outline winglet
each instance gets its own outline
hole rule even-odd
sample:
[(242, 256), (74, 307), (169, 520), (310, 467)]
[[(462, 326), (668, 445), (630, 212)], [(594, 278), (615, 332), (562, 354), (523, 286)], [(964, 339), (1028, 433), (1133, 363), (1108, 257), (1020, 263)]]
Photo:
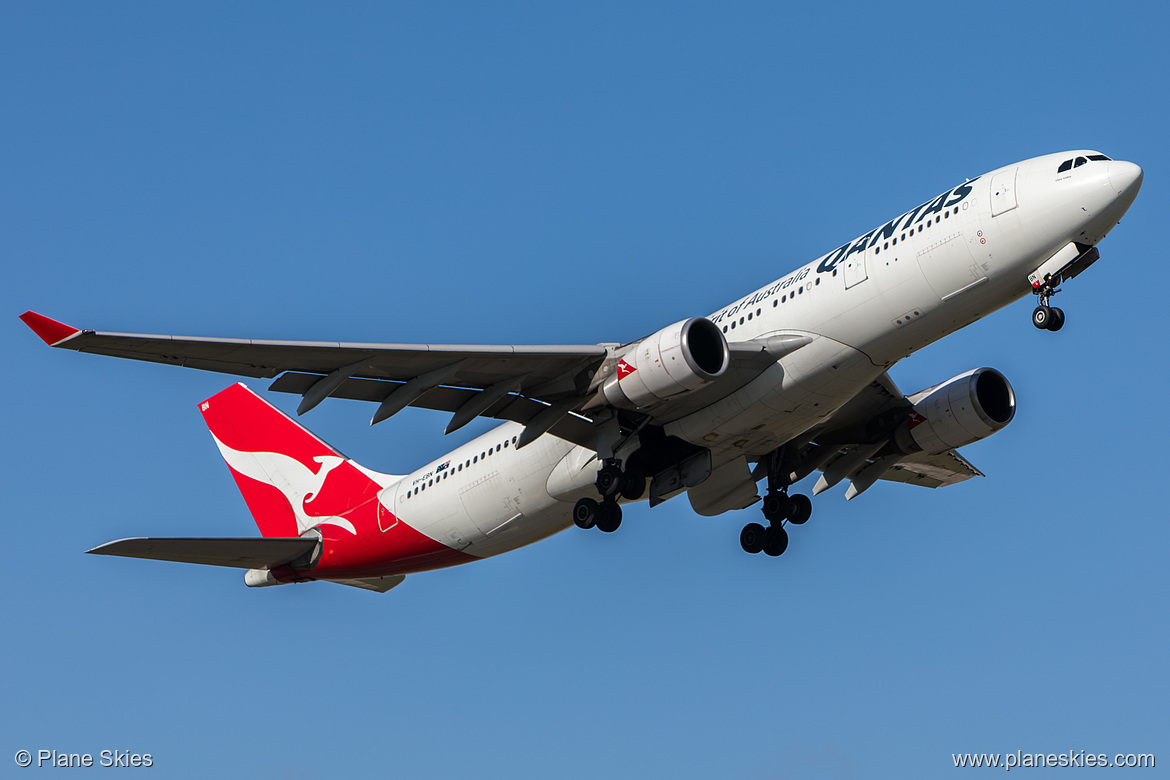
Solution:
[(57, 321), (32, 311), (27, 311), (19, 318), (50, 346), (55, 346), (81, 332), (81, 330)]

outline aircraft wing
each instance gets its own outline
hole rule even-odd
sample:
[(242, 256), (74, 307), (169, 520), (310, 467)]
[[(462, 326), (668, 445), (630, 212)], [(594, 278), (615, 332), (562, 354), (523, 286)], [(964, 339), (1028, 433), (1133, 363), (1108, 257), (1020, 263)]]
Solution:
[(898, 388), (888, 374), (883, 374), (838, 411), (827, 424), (813, 433), (812, 441), (818, 450), (818, 469), (824, 473), (813, 493), (819, 492), (832, 486), (838, 479), (849, 479), (852, 483), (846, 495), (852, 498), (864, 491), (878, 479), (935, 488), (951, 485), (983, 474), (955, 450), (936, 454), (920, 452), (902, 456), (891, 455), (887, 446), (895, 428), (902, 422), (913, 408), (913, 404)]
[[(20, 318), (49, 345), (81, 352), (181, 366), (257, 378), (279, 377), (269, 389), (304, 396), (297, 413), (306, 412), (328, 396), (383, 403), (395, 396), (376, 422), (409, 405), (455, 412), (462, 410), (461, 425), (480, 415), (526, 423), (560, 399), (581, 398), (609, 350), (599, 345), (542, 346), (482, 345), (450, 345), (275, 341), (98, 332), (78, 329), (29, 311)], [(581, 417), (553, 432), (580, 439), (582, 424), (587, 429), (590, 423)]]
[[(302, 396), (298, 414), (308, 411), (329, 396), (378, 403), (371, 425), (409, 406), (453, 413), (445, 432), (453, 432), (479, 415), (524, 424), (527, 442), (545, 432), (592, 449), (597, 441), (590, 414), (579, 411), (594, 393), (603, 365), (610, 370), (617, 361), (613, 349), (602, 345), (515, 346), (511, 345), (449, 345), (276, 341), (114, 333), (79, 329), (30, 311), (20, 318), (50, 346), (101, 355), (167, 364), (257, 378), (276, 378), (268, 389)], [(797, 348), (810, 340), (799, 336), (765, 342), (730, 343), (731, 363), (725, 375), (698, 394), (709, 402), (734, 391), (774, 363), (780, 351)]]
[(20, 317), (49, 345), (89, 353), (188, 367), (257, 378), (272, 378), (289, 371), (332, 376), (341, 371), (345, 376), (404, 382), (446, 368), (455, 367), (441, 384), (480, 388), (490, 387), (501, 381), (523, 376), (526, 389), (548, 385), (547, 396), (576, 390), (572, 380), (579, 371), (601, 361), (607, 354), (605, 347), (595, 345), (577, 346), (442, 345), (249, 340), (99, 332), (77, 329), (30, 311)]

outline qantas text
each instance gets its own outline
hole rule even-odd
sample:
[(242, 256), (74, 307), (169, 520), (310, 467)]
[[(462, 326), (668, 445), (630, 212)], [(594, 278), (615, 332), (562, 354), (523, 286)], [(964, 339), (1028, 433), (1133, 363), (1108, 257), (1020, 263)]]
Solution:
[(904, 230), (934, 214), (938, 214), (961, 203), (973, 190), (973, 184), (981, 177), (976, 177), (907, 212), (902, 215), (842, 246), (820, 259), (783, 278), (767, 288), (711, 316), (711, 322), (718, 323), (775, 295), (808, 277), (814, 267), (818, 274), (832, 273), (840, 263), (851, 255), (863, 252), (875, 246), (880, 242), (891, 239), (899, 230)]

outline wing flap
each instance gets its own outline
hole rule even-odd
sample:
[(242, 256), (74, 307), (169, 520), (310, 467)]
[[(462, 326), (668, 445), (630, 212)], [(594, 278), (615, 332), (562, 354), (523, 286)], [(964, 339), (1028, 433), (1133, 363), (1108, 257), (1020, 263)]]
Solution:
[(904, 458), (884, 473), (880, 478), (884, 480), (900, 482), (933, 488), (944, 487), (964, 481), (976, 476), (985, 476), (956, 451), (952, 451), (933, 455), (918, 453)]
[(88, 550), (90, 554), (107, 555), (248, 569), (259, 568), (272, 568), (283, 565), (311, 552), (320, 541), (314, 538), (284, 537), (271, 537), (249, 538), (130, 538), (113, 541)]
[[(487, 408), (480, 416), (524, 424), (528, 423), (550, 406), (531, 398), (517, 395), (507, 395)], [(399, 382), (358, 378), (350, 378), (341, 384), (330, 397), (379, 403), (394, 390), (402, 386)], [(466, 388), (438, 387), (426, 392), (410, 403), (410, 407), (454, 413), (481, 391)], [(594, 447), (597, 435), (589, 420), (574, 413), (568, 413), (548, 431), (555, 436), (586, 447)], [(302, 395), (316, 382), (322, 379), (321, 375), (289, 372), (280, 376), (267, 388), (271, 391)]]

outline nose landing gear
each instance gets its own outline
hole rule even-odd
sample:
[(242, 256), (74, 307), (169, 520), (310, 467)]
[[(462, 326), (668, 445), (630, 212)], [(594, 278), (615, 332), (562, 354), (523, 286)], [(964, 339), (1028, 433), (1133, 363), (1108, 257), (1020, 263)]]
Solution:
[(1061, 290), (1053, 286), (1060, 281), (1051, 276), (1046, 276), (1044, 281), (1033, 290), (1039, 297), (1039, 304), (1032, 313), (1032, 324), (1038, 329), (1052, 331), (1059, 331), (1065, 323), (1065, 315), (1062, 309), (1049, 306), (1049, 299)]

